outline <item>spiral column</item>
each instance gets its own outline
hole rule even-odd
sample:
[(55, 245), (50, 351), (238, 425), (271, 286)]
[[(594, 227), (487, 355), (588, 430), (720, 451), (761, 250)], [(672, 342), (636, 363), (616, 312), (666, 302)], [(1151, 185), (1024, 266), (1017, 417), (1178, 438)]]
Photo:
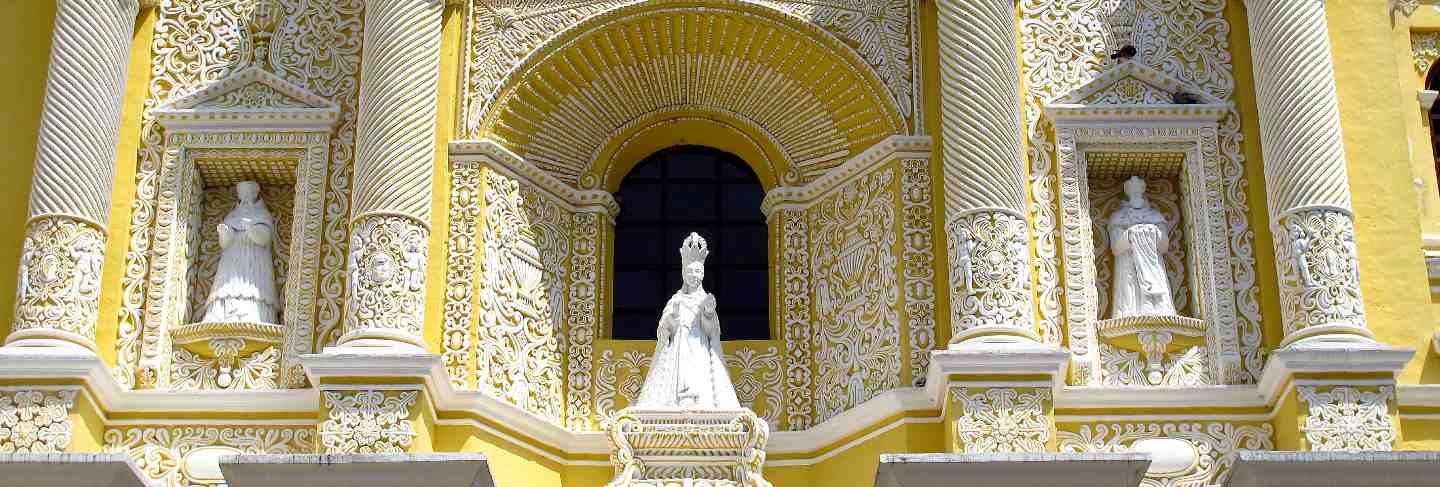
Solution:
[(1016, 40), (1016, 3), (1012, 0), (939, 0), (938, 9), (942, 138), (952, 321), (955, 332), (951, 344), (969, 341), (1026, 341), (1035, 340), (1029, 265), (1029, 234), (1025, 216), (1025, 174)]
[(339, 341), (342, 346), (408, 351), (423, 350), (423, 313), (430, 214), (431, 179), (434, 159), (443, 0), (367, 0), (366, 8), (352, 208), (352, 233), (348, 263), (349, 279), (345, 333)]
[(1363, 301), (1360, 288), (1347, 167), (1342, 139), (1331, 50), (1323, 0), (1246, 0), (1254, 61), (1264, 172), (1271, 228), (1274, 237), (1285, 337), (1281, 345), (1370, 342), (1372, 335), (1366, 328)]
[(29, 213), (19, 266), (18, 289), (13, 328), (6, 346), (55, 346), (93, 350), (108, 218), (126, 76), (135, 19), (139, 6), (137, 0), (58, 0), (29, 204)]

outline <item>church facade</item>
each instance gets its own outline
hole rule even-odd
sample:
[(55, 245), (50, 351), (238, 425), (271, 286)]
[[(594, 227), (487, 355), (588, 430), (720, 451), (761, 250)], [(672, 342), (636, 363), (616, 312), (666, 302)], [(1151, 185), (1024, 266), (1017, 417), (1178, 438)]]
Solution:
[[(9, 190), (0, 199), (0, 308), (13, 315), (0, 326), (0, 475), (40, 485), (258, 486), (262, 485), (745, 486), (1116, 485), (1162, 487), (1293, 485), (1425, 485), (1440, 473), (1440, 405), (1440, 111), (1440, 3), (1415, 0), (38, 0), (0, 5), (0, 47), (11, 61), (3, 80)], [(692, 230), (708, 241), (702, 310), (719, 318), (718, 358), (746, 414), (634, 412), (656, 360), (656, 333), (694, 255), (676, 251)]]

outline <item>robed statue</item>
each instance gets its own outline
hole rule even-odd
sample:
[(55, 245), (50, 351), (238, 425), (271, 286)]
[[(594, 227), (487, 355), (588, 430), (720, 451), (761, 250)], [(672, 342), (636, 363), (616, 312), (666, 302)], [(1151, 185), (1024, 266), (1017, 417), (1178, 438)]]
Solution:
[(251, 180), (237, 183), (238, 204), (217, 227), (221, 252), (217, 271), (205, 304), (204, 322), (240, 322), (278, 324), (278, 301), (272, 261), (272, 243), (275, 221), (265, 204), (259, 197), (259, 185)]
[(680, 247), (683, 285), (669, 300), (663, 309), (657, 332), (657, 342), (650, 371), (642, 387), (637, 406), (643, 408), (738, 409), (740, 405), (724, 364), (720, 339), (720, 324), (716, 309), (715, 297), (705, 291), (702, 284), (708, 248), (705, 239), (692, 232)]
[(1133, 176), (1123, 183), (1127, 199), (1123, 206), (1112, 214), (1108, 222), (1108, 232), (1114, 260), (1114, 280), (1112, 290), (1112, 318), (1141, 315), (1176, 315), (1163, 257), (1169, 246), (1168, 225), (1164, 216), (1150, 205), (1145, 196), (1146, 184), (1142, 178)]

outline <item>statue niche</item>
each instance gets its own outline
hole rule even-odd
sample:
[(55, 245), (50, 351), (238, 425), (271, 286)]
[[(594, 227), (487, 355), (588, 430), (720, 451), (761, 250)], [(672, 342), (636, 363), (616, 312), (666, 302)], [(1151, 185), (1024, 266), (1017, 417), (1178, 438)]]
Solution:
[(280, 306), (273, 266), (273, 248), (276, 226), (275, 219), (259, 195), (260, 187), (255, 181), (243, 181), (236, 184), (237, 203), (221, 222), (215, 226), (220, 248), (218, 267), (204, 306), (203, 322), (237, 322), (279, 324), (278, 310)]
[(716, 298), (703, 289), (704, 262), (709, 252), (705, 239), (692, 232), (681, 245), (683, 287), (671, 297), (661, 314), (653, 360), (636, 405), (623, 410), (607, 428), (616, 476), (606, 487), (669, 485), (730, 485), (740, 487), (771, 487), (761, 474), (770, 427), (749, 409), (741, 407), (722, 357), (719, 317), (716, 312)]
[(1144, 380), (1153, 385), (1160, 384), (1164, 377), (1164, 355), (1203, 344), (1206, 332), (1203, 320), (1183, 316), (1190, 298), (1186, 284), (1186, 249), (1180, 233), (1183, 207), (1178, 181), (1161, 177), (1153, 179), (1158, 190), (1146, 193), (1152, 185), (1144, 178), (1134, 175), (1123, 179), (1091, 180), (1092, 214), (1098, 217), (1108, 213), (1108, 218), (1093, 218), (1096, 256), (1098, 298), (1102, 311), (1109, 304), (1109, 318), (1096, 323), (1100, 335), (1121, 348), (1138, 351), (1144, 356)]
[(1146, 315), (1170, 316), (1176, 313), (1171, 287), (1163, 259), (1170, 246), (1168, 223), (1164, 215), (1151, 206), (1145, 195), (1146, 181), (1137, 176), (1131, 176), (1123, 185), (1127, 200), (1122, 207), (1111, 214), (1107, 224), (1114, 264), (1111, 317), (1115, 318)]

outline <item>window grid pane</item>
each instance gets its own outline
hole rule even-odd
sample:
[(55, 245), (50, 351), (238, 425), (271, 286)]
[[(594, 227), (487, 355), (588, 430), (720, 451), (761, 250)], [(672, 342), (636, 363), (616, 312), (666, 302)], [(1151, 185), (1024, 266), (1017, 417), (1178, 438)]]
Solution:
[[(615, 236), (617, 249), (613, 331), (614, 339), (653, 339), (662, 306), (680, 286), (679, 244), (691, 230), (705, 236), (710, 250), (704, 287), (716, 297), (722, 324), (722, 339), (769, 339), (768, 244), (767, 228), (759, 208), (764, 192), (756, 176), (744, 162), (732, 154), (702, 146), (678, 146), (657, 152), (636, 166), (622, 182), (617, 194), (622, 210), (617, 220)], [(647, 302), (661, 303), (650, 308), (638, 305)], [(656, 293), (650, 296), (622, 295), (635, 293)], [(663, 283), (657, 290), (654, 282)]]

